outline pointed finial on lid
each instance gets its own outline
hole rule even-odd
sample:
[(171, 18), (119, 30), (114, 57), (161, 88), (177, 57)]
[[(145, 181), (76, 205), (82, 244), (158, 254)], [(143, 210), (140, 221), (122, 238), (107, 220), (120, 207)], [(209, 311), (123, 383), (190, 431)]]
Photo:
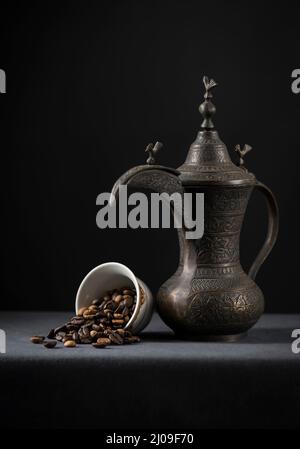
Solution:
[(218, 85), (217, 84), (213, 79), (210, 79), (206, 76), (203, 77), (203, 82), (206, 90), (204, 96), (205, 101), (200, 105), (199, 110), (202, 115), (204, 119), (202, 123), (201, 127), (205, 129), (213, 129), (214, 125), (211, 119), (211, 117), (215, 114), (216, 110), (214, 104), (210, 101), (213, 96), (211, 92), (211, 89)]

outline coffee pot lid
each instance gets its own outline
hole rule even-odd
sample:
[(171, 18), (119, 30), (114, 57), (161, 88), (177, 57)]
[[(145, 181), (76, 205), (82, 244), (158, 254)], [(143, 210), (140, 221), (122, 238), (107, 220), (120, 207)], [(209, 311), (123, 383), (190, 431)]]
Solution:
[(214, 80), (204, 76), (203, 81), (205, 87), (204, 102), (200, 105), (199, 110), (203, 117), (203, 121), (195, 141), (191, 145), (184, 163), (177, 169), (180, 173), (180, 179), (184, 185), (215, 184), (254, 184), (255, 180), (255, 176), (246, 169), (244, 162), (244, 157), (251, 149), (250, 145), (245, 145), (242, 149), (240, 145), (236, 145), (235, 149), (239, 158), (237, 165), (233, 163), (230, 157), (226, 146), (220, 138), (218, 133), (215, 129), (212, 119), (216, 111), (216, 107), (212, 102), (212, 89), (218, 85)]

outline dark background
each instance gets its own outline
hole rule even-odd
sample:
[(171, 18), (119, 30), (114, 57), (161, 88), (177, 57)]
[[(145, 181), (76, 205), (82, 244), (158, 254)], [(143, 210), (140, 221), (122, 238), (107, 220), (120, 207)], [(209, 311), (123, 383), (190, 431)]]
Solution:
[[(178, 253), (176, 232), (165, 230), (99, 230), (95, 224), (97, 194), (110, 189), (115, 180), (126, 170), (145, 161), (144, 147), (148, 142), (159, 140), (166, 145), (159, 157), (159, 163), (175, 167), (181, 164), (200, 126), (200, 117), (197, 109), (203, 96), (202, 75), (213, 77), (220, 83), (213, 96), (217, 107), (216, 126), (232, 155), (235, 143), (250, 143), (254, 149), (247, 157), (248, 168), (274, 191), (280, 205), (281, 227), (278, 243), (257, 277), (257, 282), (264, 291), (268, 312), (299, 312), (298, 278), (299, 230), (298, 218), (300, 94), (296, 95), (291, 92), (291, 71), (299, 67), (299, 2), (285, 2), (283, 8), (273, 2), (135, 1), (62, 2), (30, 2), (1, 6), (0, 66), (7, 74), (7, 93), (0, 96), (2, 231), (2, 256), (3, 260), (0, 309), (72, 309), (76, 291), (84, 275), (94, 266), (106, 261), (124, 262), (155, 291), (176, 270)], [(266, 214), (263, 200), (255, 193), (250, 203), (242, 236), (242, 263), (248, 267), (262, 243), (266, 229)]]

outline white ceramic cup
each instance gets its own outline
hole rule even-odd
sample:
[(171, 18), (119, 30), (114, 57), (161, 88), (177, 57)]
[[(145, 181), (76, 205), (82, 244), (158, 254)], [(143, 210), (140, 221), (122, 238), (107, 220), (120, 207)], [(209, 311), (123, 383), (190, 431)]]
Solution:
[(109, 262), (97, 266), (88, 273), (83, 280), (77, 292), (75, 305), (76, 313), (83, 307), (90, 306), (94, 299), (101, 298), (107, 291), (126, 286), (134, 286), (137, 293), (137, 300), (135, 309), (133, 315), (124, 328), (135, 334), (141, 332), (149, 322), (151, 318), (153, 310), (153, 297), (151, 292), (145, 283), (135, 276), (133, 272), (129, 268), (122, 264), (115, 262)]

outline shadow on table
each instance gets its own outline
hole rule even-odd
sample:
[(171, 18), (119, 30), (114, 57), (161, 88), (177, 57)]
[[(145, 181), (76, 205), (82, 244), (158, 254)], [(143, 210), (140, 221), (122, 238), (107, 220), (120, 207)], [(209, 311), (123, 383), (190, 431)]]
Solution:
[[(293, 329), (287, 328), (260, 328), (256, 329), (253, 329), (248, 332), (248, 334), (243, 337), (237, 342), (233, 343), (244, 344), (272, 344), (276, 343), (287, 344), (291, 344), (292, 340), (291, 335)], [(188, 340), (180, 338), (171, 332), (166, 330), (167, 331), (146, 331), (141, 334), (142, 339), (145, 341), (158, 342), (156, 343), (166, 342), (191, 341), (196, 341), (201, 342), (202, 340), (192, 339)], [(217, 341), (215, 342), (209, 342), (212, 343), (221, 343)], [(207, 341), (202, 341), (203, 342), (207, 343)]]

